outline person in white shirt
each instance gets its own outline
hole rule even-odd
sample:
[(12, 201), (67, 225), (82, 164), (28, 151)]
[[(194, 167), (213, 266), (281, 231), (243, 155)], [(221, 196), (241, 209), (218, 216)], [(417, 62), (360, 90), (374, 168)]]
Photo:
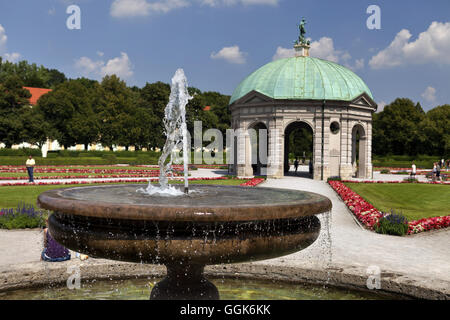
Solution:
[(26, 162), (26, 166), (29, 178), (29, 182), (32, 183), (34, 182), (33, 173), (34, 168), (35, 164), (35, 160), (33, 159), (31, 155), (30, 155), (28, 160)]
[(414, 162), (413, 161), (412, 166), (411, 176), (414, 176), (415, 179), (416, 173), (416, 166)]

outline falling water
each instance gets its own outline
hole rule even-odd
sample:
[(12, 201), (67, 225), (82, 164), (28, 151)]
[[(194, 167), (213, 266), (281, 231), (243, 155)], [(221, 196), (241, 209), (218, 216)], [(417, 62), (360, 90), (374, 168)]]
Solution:
[(153, 186), (150, 181), (146, 189), (140, 188), (136, 191), (152, 195), (156, 194), (170, 196), (176, 196), (183, 195), (182, 191), (168, 184), (168, 174), (172, 172), (172, 159), (166, 160), (171, 155), (175, 148), (182, 146), (183, 150), (184, 174), (184, 193), (188, 194), (188, 145), (187, 136), (186, 113), (186, 106), (192, 97), (189, 95), (188, 90), (187, 80), (185, 75), (183, 69), (178, 69), (172, 79), (169, 101), (165, 109), (165, 117), (163, 121), (165, 129), (165, 133), (167, 138), (160, 157), (158, 163), (160, 171), (159, 180), (159, 187)]

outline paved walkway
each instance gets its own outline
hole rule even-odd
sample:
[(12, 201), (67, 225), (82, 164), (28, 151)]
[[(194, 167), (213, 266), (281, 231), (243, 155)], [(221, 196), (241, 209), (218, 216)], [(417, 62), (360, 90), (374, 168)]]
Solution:
[[(313, 268), (329, 266), (330, 261), (332, 266), (353, 266), (364, 268), (371, 266), (377, 266), (384, 272), (396, 272), (403, 274), (450, 281), (450, 230), (448, 229), (404, 237), (381, 235), (361, 228), (343, 203), (332, 189), (325, 182), (295, 177), (285, 177), (285, 178), (265, 181), (260, 187), (271, 187), (301, 190), (319, 193), (330, 198), (333, 204), (330, 228), (326, 225), (326, 215), (321, 215), (322, 231), (317, 241), (305, 250), (285, 257), (257, 262), (257, 264), (265, 264)], [(0, 269), (13, 265), (39, 261), (42, 247), (42, 234), (41, 230), (11, 231), (0, 230)], [(219, 170), (200, 169), (191, 173), (193, 177), (213, 177), (223, 175), (227, 171)]]
[[(310, 191), (324, 195), (331, 199), (333, 206), (331, 217), (330, 239), (328, 238), (326, 228), (322, 227), (321, 233), (317, 241), (307, 249), (283, 258), (264, 261), (270, 263), (279, 263), (274, 260), (288, 262), (292, 265), (310, 266), (327, 264), (331, 255), (333, 265), (355, 265), (361, 267), (377, 266), (383, 271), (397, 272), (403, 274), (412, 274), (437, 279), (450, 280), (450, 230), (448, 229), (423, 233), (416, 235), (401, 237), (382, 235), (361, 228), (345, 205), (327, 183), (304, 178), (286, 177), (282, 179), (269, 180), (260, 186)], [(327, 248), (331, 241), (331, 253)], [(325, 222), (323, 214), (320, 221)]]

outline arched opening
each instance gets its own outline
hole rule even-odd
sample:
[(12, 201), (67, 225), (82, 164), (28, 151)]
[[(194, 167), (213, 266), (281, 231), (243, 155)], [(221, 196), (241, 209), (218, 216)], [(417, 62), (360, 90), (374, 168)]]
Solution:
[(366, 137), (365, 132), (363, 127), (358, 124), (353, 127), (352, 132), (352, 176), (359, 178), (365, 178), (366, 174), (366, 145), (365, 147)]
[[(268, 147), (268, 133), (267, 126), (262, 122), (258, 122), (253, 124), (249, 128), (250, 139), (251, 147), (251, 151), (253, 175), (267, 175)], [(251, 129), (254, 129), (253, 133)]]
[[(313, 130), (310, 125), (302, 121), (297, 121), (288, 125), (285, 130), (284, 171), (285, 175), (293, 175), (312, 178), (313, 176), (314, 161), (313, 152)], [(296, 172), (294, 165), (297, 159), (299, 166)]]

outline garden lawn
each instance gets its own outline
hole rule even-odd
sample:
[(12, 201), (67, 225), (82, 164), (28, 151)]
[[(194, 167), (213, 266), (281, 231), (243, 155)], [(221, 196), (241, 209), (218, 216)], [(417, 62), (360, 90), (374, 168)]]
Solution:
[(418, 220), (418, 219), (439, 216), (445, 216), (450, 215), (450, 186), (442, 185), (412, 184), (375, 184), (353, 183), (344, 183), (379, 210), (383, 212), (390, 212), (392, 208), (396, 213), (401, 213), (406, 216), (409, 221)]
[[(0, 187), (0, 208), (15, 208), (21, 202), (28, 204), (36, 205), (36, 202), (38, 195), (45, 191), (59, 188), (78, 187), (83, 187), (79, 185), (45, 185), (41, 186), (37, 185), (32, 185), (30, 186), (16, 186)], [(234, 179), (228, 180), (207, 180), (189, 181), (189, 185), (198, 184), (230, 185), (240, 185), (248, 180)], [(82, 186), (97, 185), (106, 185), (104, 184), (87, 184)], [(185, 182), (179, 181), (173, 181), (173, 183), (183, 183)], [(143, 185), (147, 185), (144, 182)]]

